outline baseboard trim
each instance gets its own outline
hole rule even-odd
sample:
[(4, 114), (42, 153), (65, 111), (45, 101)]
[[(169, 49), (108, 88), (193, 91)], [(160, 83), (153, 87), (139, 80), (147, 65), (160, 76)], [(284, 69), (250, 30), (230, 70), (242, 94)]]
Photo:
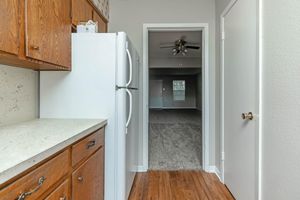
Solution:
[(221, 174), (221, 173), (219, 169), (217, 168), (219, 167), (213, 166), (209, 166), (208, 171), (207, 172), (216, 174), (216, 175), (219, 179), (222, 183)]
[(137, 166), (137, 172), (147, 172), (148, 171), (146, 167), (142, 165), (138, 165), (140, 166)]

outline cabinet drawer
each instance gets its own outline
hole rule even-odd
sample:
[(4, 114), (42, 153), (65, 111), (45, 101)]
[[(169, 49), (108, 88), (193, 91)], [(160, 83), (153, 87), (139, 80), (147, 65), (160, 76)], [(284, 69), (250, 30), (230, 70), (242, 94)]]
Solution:
[(104, 145), (104, 129), (102, 128), (91, 135), (82, 140), (76, 144), (72, 146), (72, 166), (74, 166), (84, 159), (85, 159), (88, 157), (99, 148)]
[(30, 191), (33, 193), (25, 198), (27, 200), (35, 200), (37, 199), (52, 186), (59, 181), (62, 177), (68, 173), (69, 166), (70, 162), (70, 155), (68, 149), (62, 153), (58, 155), (54, 158), (37, 168), (32, 171), (28, 174), (19, 179), (0, 191), (0, 200), (11, 200), (18, 199), (20, 195)]
[(70, 200), (70, 183), (69, 179), (64, 182), (54, 191), (46, 198), (44, 199), (47, 200)]

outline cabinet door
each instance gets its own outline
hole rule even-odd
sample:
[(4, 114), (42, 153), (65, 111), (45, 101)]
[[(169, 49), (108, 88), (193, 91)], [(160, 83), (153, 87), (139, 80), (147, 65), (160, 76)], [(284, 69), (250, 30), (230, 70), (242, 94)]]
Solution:
[(18, 26), (19, 8), (19, 0), (1, 0), (0, 7), (0, 51), (2, 51), (13, 54), (17, 55), (18, 54), (18, 50), (19, 38), (18, 39), (19, 31)]
[(68, 200), (72, 199), (70, 197), (70, 182), (68, 178), (66, 181), (65, 181), (58, 187), (46, 198), (44, 199), (47, 200)]
[(100, 17), (96, 11), (93, 11), (93, 20), (94, 22), (98, 22), (98, 32), (103, 33), (107, 32), (107, 25), (105, 21), (104, 23), (104, 20)]
[(26, 11), (26, 15), (27, 19), (26, 24), (26, 56), (35, 59), (66, 67), (70, 67), (71, 63), (71, 18), (70, 14), (71, 4), (69, 0), (27, 0)]
[(88, 20), (92, 20), (93, 14), (93, 8), (89, 3), (87, 0), (72, 0), (72, 22), (74, 25), (78, 25), (81, 22), (87, 22)]
[(72, 178), (72, 199), (75, 200), (103, 200), (104, 196), (104, 175), (103, 156), (104, 158), (103, 151), (104, 153), (103, 148), (101, 148), (94, 154), (74, 172), (73, 171)]

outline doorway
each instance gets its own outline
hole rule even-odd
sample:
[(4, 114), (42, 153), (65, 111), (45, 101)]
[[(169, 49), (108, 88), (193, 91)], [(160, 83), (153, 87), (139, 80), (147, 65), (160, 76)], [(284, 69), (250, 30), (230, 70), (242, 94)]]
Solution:
[[(160, 68), (152, 68), (150, 64), (149, 85), (149, 170), (198, 170), (202, 169), (202, 94), (201, 83), (202, 79), (201, 68), (201, 59), (194, 62), (196, 68), (172, 68), (168, 69)], [(191, 58), (185, 57), (181, 59), (189, 60)], [(173, 34), (166, 32), (164, 34)], [(151, 60), (156, 58), (151, 57)], [(199, 32), (195, 34), (201, 34)]]
[[(200, 169), (209, 170), (208, 160), (209, 156), (209, 83), (208, 79), (209, 75), (208, 64), (208, 24), (144, 24), (144, 38), (143, 73), (144, 83), (143, 106), (143, 163), (144, 171), (151, 169)], [(198, 68), (188, 64), (188, 59), (186, 59), (187, 63), (178, 62), (178, 59), (171, 59), (166, 63), (161, 59), (151, 60), (150, 41), (151, 34), (165, 33), (170, 32), (176, 33), (183, 32), (198, 32), (201, 47), (200, 60)], [(184, 142), (173, 145), (175, 141), (170, 139), (182, 136), (182, 134), (187, 134)], [(162, 41), (159, 42), (159, 46), (166, 46), (171, 42), (175, 43), (182, 38), (179, 36), (176, 40)], [(191, 85), (196, 88), (191, 91), (201, 90), (200, 96), (196, 91), (192, 96), (196, 98), (189, 98)], [(175, 49), (171, 48), (168, 53), (170, 57), (175, 56)], [(185, 142), (187, 147), (189, 144), (195, 148), (186, 149), (182, 148)], [(177, 159), (164, 159), (171, 155), (177, 155)], [(162, 137), (161, 131), (167, 133), (166, 137)], [(180, 51), (178, 57), (186, 57)], [(162, 139), (156, 143), (157, 136)], [(159, 131), (155, 131), (159, 127), (164, 127)], [(154, 137), (150, 137), (151, 131), (154, 133)], [(168, 149), (168, 152), (164, 151), (161, 147)], [(155, 148), (150, 145), (160, 145)], [(160, 151), (156, 154), (152, 154), (154, 151)], [(192, 130), (190, 134), (186, 130)], [(198, 144), (192, 143), (198, 140)], [(201, 77), (199, 84), (198, 77)], [(189, 152), (194, 152), (189, 156)], [(154, 53), (160, 52), (160, 49)], [(194, 50), (190, 50), (191, 54)], [(192, 133), (200, 133), (197, 135)], [(194, 162), (187, 162), (192, 160)]]

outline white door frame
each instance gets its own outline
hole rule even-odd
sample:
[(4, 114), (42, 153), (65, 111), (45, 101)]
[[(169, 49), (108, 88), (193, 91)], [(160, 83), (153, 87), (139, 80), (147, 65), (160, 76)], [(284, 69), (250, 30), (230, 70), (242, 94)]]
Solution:
[(148, 57), (148, 47), (149, 31), (203, 31), (203, 35), (202, 39), (203, 41), (202, 62), (202, 91), (204, 91), (202, 98), (202, 110), (203, 114), (202, 129), (202, 154), (203, 159), (202, 162), (202, 166), (205, 171), (209, 171), (209, 137), (210, 133), (209, 126), (209, 90), (210, 92), (209, 83), (209, 76), (210, 78), (209, 69), (209, 28), (208, 23), (172, 23), (168, 24), (164, 23), (160, 23), (156, 24), (144, 24), (143, 27), (143, 166), (139, 168), (139, 171), (148, 171), (148, 136), (149, 132), (148, 128), (149, 116), (149, 80)]
[[(257, 187), (258, 195), (257, 199), (260, 200), (262, 199), (262, 191), (261, 193), (262, 185), (262, 62), (263, 64), (262, 57), (262, 0), (256, 0), (258, 5), (257, 12), (258, 17), (257, 26), (258, 30), (257, 35), (258, 40), (257, 41), (258, 45), (257, 54), (257, 65), (259, 69), (259, 108), (259, 112), (257, 116), (259, 121), (259, 124), (257, 132), (258, 133), (257, 142), (256, 141), (258, 151), (257, 152)], [(224, 173), (225, 165), (225, 144), (224, 137), (225, 139), (224, 126), (224, 82), (225, 84), (224, 75), (224, 69), (225, 65), (224, 60), (225, 36), (226, 38), (225, 27), (225, 18), (226, 16), (238, 0), (231, 0), (227, 7), (225, 8), (220, 17), (220, 22), (221, 37), (220, 39), (221, 43), (220, 47), (221, 57), (221, 79), (220, 83), (221, 83), (220, 87), (221, 91), (221, 106), (220, 104), (221, 112), (221, 118), (220, 122), (221, 132), (221, 162), (221, 179), (224, 184), (225, 180)]]

